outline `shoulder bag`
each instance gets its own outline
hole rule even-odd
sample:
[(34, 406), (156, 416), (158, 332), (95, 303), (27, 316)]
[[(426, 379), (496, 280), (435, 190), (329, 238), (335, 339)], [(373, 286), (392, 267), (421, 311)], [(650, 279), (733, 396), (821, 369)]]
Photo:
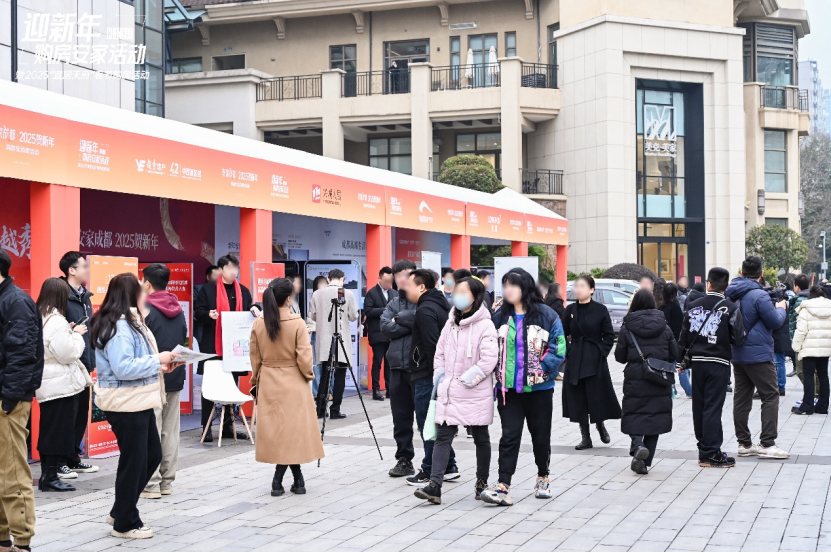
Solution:
[(665, 387), (670, 388), (674, 385), (676, 368), (674, 363), (656, 359), (646, 358), (643, 354), (635, 337), (631, 331), (627, 328), (631, 340), (644, 364), (644, 379), (655, 384)]

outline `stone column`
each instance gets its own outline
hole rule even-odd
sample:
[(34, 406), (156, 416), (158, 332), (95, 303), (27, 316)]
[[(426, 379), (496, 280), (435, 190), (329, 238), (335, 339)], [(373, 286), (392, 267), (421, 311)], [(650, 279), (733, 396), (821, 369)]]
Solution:
[[(429, 116), (432, 73), (432, 63), (415, 63), (410, 65), (411, 129), (412, 153), (412, 175), (420, 178), (431, 179), (432, 139), (432, 124)], [(432, 171), (439, 171), (436, 167)]]
[(500, 59), (501, 64), (500, 68), (501, 118), (501, 138), (502, 142), (501, 159), (501, 175), (503, 184), (521, 193), (521, 185), (520, 170), (522, 163), (522, 129), (521, 124), (522, 118), (520, 106), (520, 89), (522, 70), (522, 59), (518, 57)]
[(340, 120), (339, 108), (342, 94), (342, 77), (345, 73), (342, 69), (323, 70), (321, 83), (323, 104), (322, 117), (322, 150), (323, 156), (340, 160), (344, 160), (344, 133), (342, 124)]

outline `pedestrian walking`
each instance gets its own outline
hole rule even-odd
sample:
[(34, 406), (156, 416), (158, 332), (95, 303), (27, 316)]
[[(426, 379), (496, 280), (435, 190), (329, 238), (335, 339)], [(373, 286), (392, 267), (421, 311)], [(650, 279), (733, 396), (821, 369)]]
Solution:
[(696, 282), (690, 290), (684, 303), (682, 307), (685, 313), (689, 310), (691, 303), (699, 299), (703, 298), (706, 294), (706, 284), (702, 282)]
[[(322, 373), (321, 362), (317, 357), (315, 352), (316, 346), (316, 324), (314, 320), (307, 316), (306, 321), (307, 327), (310, 332), (311, 343), (313, 350), (313, 359), (314, 365), (313, 367), (315, 378), (311, 385), (313, 398), (317, 398)], [(320, 275), (314, 278), (312, 286), (312, 293), (317, 290), (324, 288), (328, 285), (328, 281), (325, 276)], [(331, 382), (330, 388), (335, 383)]]
[[(187, 376), (187, 367), (182, 365), (163, 375), (166, 401), (162, 407), (154, 410), (157, 430), (160, 436), (162, 455), (160, 466), (153, 474), (141, 495), (142, 498), (158, 499), (163, 495), (171, 495), (178, 465), (180, 425), (180, 398)], [(145, 323), (157, 341), (157, 347), (162, 351), (170, 351), (180, 345), (186, 347), (188, 336), (187, 324), (184, 313), (178, 298), (167, 290), (171, 272), (165, 264), (155, 263), (144, 268), (142, 283), (147, 293)]]
[[(787, 323), (787, 304), (784, 300), (775, 304), (761, 285), (763, 262), (758, 256), (749, 256), (742, 262), (742, 276), (734, 278), (724, 293), (731, 301), (740, 305), (744, 326), (747, 330), (746, 339), (742, 344), (732, 344), (732, 360), (734, 375), (733, 419), (738, 446), (738, 455), (742, 457), (755, 455), (761, 458), (784, 459), (789, 456), (788, 452), (778, 447), (775, 442), (778, 434), (779, 387), (774, 362), (774, 345), (773, 332)], [(752, 406), (754, 389), (758, 391), (761, 401), (761, 419), (762, 427), (759, 444), (753, 444), (748, 421)]]
[[(829, 391), (828, 359), (831, 354), (831, 300), (826, 297), (825, 292), (820, 285), (810, 288), (808, 297), (797, 308), (797, 319), (793, 342), (793, 347), (802, 362), (804, 374), (804, 392), (801, 404), (792, 408), (792, 412), (797, 415), (828, 414)], [(814, 405), (815, 387), (815, 374), (819, 382), (819, 394)]]
[(153, 531), (142, 522), (137, 505), (140, 495), (161, 462), (162, 450), (154, 410), (163, 407), (165, 396), (160, 374), (172, 371), (179, 365), (175, 360), (178, 356), (168, 351), (159, 352), (153, 335), (146, 326), (144, 320), (146, 293), (135, 275), (126, 272), (112, 278), (102, 305), (91, 321), (91, 343), (95, 349), (97, 374), (95, 389), (95, 405), (105, 413), (115, 435), (120, 453), (116, 475), (114, 504), (106, 521), (113, 526), (111, 534), (115, 538), (144, 539), (153, 537)]
[(386, 396), (389, 397), (389, 363), (385, 360), (390, 340), (381, 332), (381, 317), (393, 294), (392, 288), (393, 282), (393, 270), (389, 267), (383, 267), (379, 273), (378, 283), (367, 292), (364, 302), (364, 313), (368, 339), (372, 352), (371, 382), (374, 400), (381, 401), (385, 399), (380, 390), (380, 378), (383, 363), (384, 382), (386, 390)]
[[(676, 342), (679, 338), (683, 322), (684, 313), (679, 302), (680, 293), (677, 285), (673, 283), (668, 283), (663, 290), (664, 303), (660, 306), (660, 310), (663, 314), (666, 322), (669, 327)], [(691, 398), (692, 394), (691, 385), (689, 375), (685, 372), (679, 374), (679, 382), (687, 398)], [(673, 385), (673, 393), (675, 393), (675, 389)]]
[(31, 411), (31, 403), (36, 391), (41, 385), (44, 363), (42, 320), (34, 301), (15, 284), (9, 273), (12, 263), (9, 254), (0, 247), (0, 453), (0, 541), (0, 549), (30, 551), (30, 541), (35, 531), (35, 505), (32, 476), (28, 461), (27, 439), (30, 434), (27, 427)]
[(279, 496), (285, 493), (282, 483), (286, 470), (290, 468), (294, 479), (290, 491), (296, 494), (306, 494), (306, 488), (300, 465), (325, 457), (313, 399), (308, 394), (308, 385), (314, 378), (312, 367), (312, 350), (306, 325), (302, 318), (291, 312), (292, 283), (289, 279), (277, 278), (270, 283), (263, 296), (263, 316), (255, 321), (251, 331), (250, 354), (252, 370), (251, 383), (258, 407), (258, 427), (255, 455), (256, 461), (276, 465), (271, 490), (271, 496)]
[(44, 352), (44, 366), (41, 384), (36, 393), (40, 412), (37, 447), (41, 462), (40, 491), (75, 491), (74, 487), (59, 478), (59, 468), (65, 466), (75, 455), (74, 425), (78, 408), (79, 394), (87, 387), (92, 385), (92, 380), (81, 360), (85, 350), (84, 336), (88, 327), (84, 324), (72, 325), (65, 318), (70, 290), (66, 282), (57, 278), (48, 278), (43, 284), (36, 304), (42, 319)]
[[(648, 374), (651, 370), (645, 360), (651, 359), (673, 363), (678, 359), (678, 349), (676, 339), (662, 312), (655, 308), (654, 296), (647, 291), (639, 290), (634, 296), (627, 314), (624, 318), (615, 351), (615, 359), (620, 363), (625, 364), (624, 373), (621, 431), (631, 437), (630, 454), (633, 458), (630, 467), (635, 474), (647, 474), (652, 463), (660, 434), (669, 433), (672, 429), (672, 398), (668, 393), (669, 387), (653, 381)], [(677, 291), (672, 292), (677, 307)]]
[(502, 433), (499, 444), (498, 481), (490, 488), (480, 494), (481, 499), (488, 503), (504, 506), (514, 505), (510, 493), (512, 478), (516, 471), (523, 430), (527, 426), (531, 439), (537, 474), (535, 485), (535, 498), (550, 499), (549, 470), (554, 389), (559, 368), (565, 356), (565, 337), (560, 319), (552, 309), (545, 305), (532, 276), (522, 268), (513, 268), (502, 277), (503, 303), (493, 316), (493, 323), (498, 333), (499, 355), (496, 373), (497, 408), (501, 419)]
[(692, 412), (700, 467), (728, 468), (735, 466), (735, 459), (721, 452), (723, 441), (722, 411), (730, 378), (731, 345), (741, 345), (746, 337), (740, 308), (723, 295), (731, 276), (725, 268), (715, 267), (708, 272), (707, 283), (708, 293), (702, 298), (689, 301), (679, 341), (679, 349), (684, 369), (692, 368)]
[[(580, 425), (582, 440), (574, 449), (580, 450), (592, 448), (593, 444), (589, 430), (589, 422), (594, 423), (603, 443), (608, 444), (611, 438), (604, 424), (605, 420), (620, 419), (621, 411), (611, 379), (607, 358), (614, 345), (615, 335), (608, 310), (604, 305), (591, 299), (595, 289), (594, 279), (587, 275), (580, 275), (573, 284), (573, 291), (577, 300), (566, 308), (563, 320), (563, 328), (569, 344), (563, 385), (563, 416)], [(647, 287), (642, 289), (653, 292)], [(645, 277), (641, 282), (647, 282)]]
[[(795, 295), (789, 299), (788, 312), (788, 323), (791, 342), (793, 340), (797, 325), (798, 312), (797, 311), (802, 302), (808, 299), (811, 283), (810, 276), (803, 274), (799, 274), (794, 279), (794, 291)], [(797, 355), (794, 364), (794, 371), (799, 380), (804, 384), (803, 363)], [(819, 387), (815, 384), (815, 390), (818, 391)]]
[(555, 311), (560, 318), (565, 314), (565, 306), (563, 298), (560, 292), (560, 283), (553, 283), (548, 286), (544, 302), (547, 305)]
[(437, 428), (437, 436), (433, 452), (432, 467), (429, 484), (415, 492), (416, 497), (435, 504), (441, 504), (441, 491), (453, 441), (460, 425), (469, 427), (476, 447), (476, 481), (474, 485), (474, 496), (477, 500), (480, 494), (487, 486), (491, 453), (491, 446), (488, 428), (493, 421), (493, 372), (496, 366), (498, 354), (497, 334), (486, 306), (488, 299), (483, 283), (470, 277), (455, 283), (452, 299), (454, 306), (437, 342), (434, 360), (434, 385), (437, 397), (435, 421)]

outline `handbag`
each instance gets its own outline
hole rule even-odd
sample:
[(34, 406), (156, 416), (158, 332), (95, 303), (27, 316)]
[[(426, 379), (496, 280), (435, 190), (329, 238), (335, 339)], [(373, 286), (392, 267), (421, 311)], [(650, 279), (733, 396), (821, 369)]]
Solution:
[[(677, 370), (682, 372), (691, 369), (692, 359), (691, 361), (690, 347), (687, 347), (684, 351), (681, 356), (681, 360), (677, 363)], [(709, 324), (710, 320), (720, 305), (726, 301), (726, 298), (719, 301), (713, 308), (710, 314), (704, 323), (700, 328), (705, 328)]]
[(438, 387), (444, 377), (443, 373), (438, 379), (433, 388), (429, 405), (422, 432), (422, 437), (424, 441), (436, 440), (437, 438), (436, 412), (437, 408), (437, 393)]
[(636, 349), (644, 364), (644, 379), (650, 382), (669, 388), (674, 387), (676, 370), (675, 364), (658, 359), (646, 358), (643, 354), (636, 339), (631, 331), (627, 327), (627, 330)]

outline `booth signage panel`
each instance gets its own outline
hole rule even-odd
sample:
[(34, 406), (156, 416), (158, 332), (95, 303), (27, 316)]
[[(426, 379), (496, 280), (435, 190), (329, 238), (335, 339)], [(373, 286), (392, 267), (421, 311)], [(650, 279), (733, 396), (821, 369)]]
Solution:
[[(187, 343), (182, 345), (189, 348), (193, 347), (193, 330), (192, 326), (193, 316), (193, 265), (189, 263), (165, 263), (171, 272), (167, 290), (177, 298), (183, 310), (187, 326)], [(192, 387), (193, 379), (193, 365), (189, 363), (186, 367), (186, 377), (183, 389), (180, 396), (180, 413), (185, 414), (191, 414), (193, 407)], [(151, 263), (140, 263), (138, 277), (143, 279), (143, 270)]]
[[(103, 302), (107, 292), (109, 283), (114, 276), (124, 273), (131, 273), (138, 276), (138, 258), (132, 257), (97, 256), (88, 256), (87, 260), (89, 265), (89, 283), (88, 290), (92, 292), (91, 301), (94, 313), (97, 312)], [(95, 395), (94, 387), (91, 396), (91, 403), (86, 437), (87, 453), (89, 457), (104, 455), (118, 451), (117, 441), (110, 424), (106, 421), (106, 414), (95, 405)], [(97, 383), (97, 370), (91, 374), (94, 383)]]
[(526, 241), (526, 214), (476, 204), (468, 203), (467, 208), (467, 235), (515, 241)]
[(452, 200), (435, 196), (431, 196), (407, 190), (386, 187), (386, 224), (390, 226), (452, 234), (465, 234), (465, 202)]
[(263, 293), (268, 287), (271, 281), (277, 278), (285, 277), (285, 265), (281, 263), (251, 262), (251, 290), (254, 303), (259, 303), (263, 301)]
[(251, 372), (250, 349), (250, 342), (253, 323), (257, 319), (248, 311), (225, 311), (220, 313), (220, 319), (222, 326), (223, 370), (227, 372)]
[(526, 214), (527, 227), (526, 232), (526, 241), (532, 243), (555, 245), (567, 245), (569, 236), (568, 220), (562, 219), (555, 219), (534, 215)]
[(515, 268), (521, 268), (528, 271), (537, 283), (539, 279), (539, 259), (535, 256), (530, 256), (526, 257), (494, 257), (494, 275), (493, 279), (494, 285), (494, 295), (497, 300), (502, 298), (502, 279), (506, 273)]
[[(421, 251), (421, 269), (429, 269), (434, 271), (441, 276), (442, 268), (442, 257), (440, 252)], [(438, 288), (441, 284), (440, 279), (437, 283)]]

